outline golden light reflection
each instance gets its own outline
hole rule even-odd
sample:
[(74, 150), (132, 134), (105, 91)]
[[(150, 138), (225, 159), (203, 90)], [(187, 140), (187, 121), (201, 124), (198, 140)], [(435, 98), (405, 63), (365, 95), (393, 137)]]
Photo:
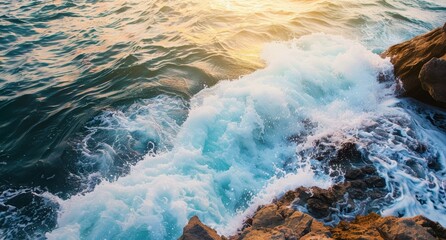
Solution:
[[(342, 4), (333, 4), (329, 1), (313, 0), (284, 0), (270, 1), (248, 0), (241, 1), (237, 0), (190, 0), (186, 1), (174, 0), (163, 1), (157, 0), (146, 1), (136, 0), (118, 0), (105, 2), (86, 3), (74, 15), (48, 22), (48, 27), (40, 30), (42, 35), (54, 34), (53, 29), (59, 30), (68, 36), (64, 46), (78, 45), (67, 60), (74, 61), (78, 55), (84, 57), (79, 63), (83, 68), (70, 70), (79, 73), (86, 69), (94, 71), (112, 67), (115, 59), (121, 59), (131, 54), (137, 55), (140, 62), (150, 62), (153, 58), (166, 57), (174, 64), (179, 63), (200, 67), (207, 71), (212, 71), (213, 76), (219, 78), (234, 78), (264, 66), (259, 54), (267, 42), (289, 40), (315, 31), (339, 34), (332, 25), (335, 19), (337, 24), (350, 15), (342, 9)], [(53, 57), (47, 48), (33, 50), (33, 55), (39, 62)], [(92, 68), (90, 63), (106, 51), (113, 56), (108, 62), (104, 61)], [(195, 48), (205, 50), (201, 56), (194, 56)], [(78, 44), (87, 40), (91, 41), (84, 44)], [(346, 0), (342, 0), (347, 4), (353, 4)], [(154, 63), (153, 67), (163, 65)], [(228, 65), (223, 67), (218, 65)]]

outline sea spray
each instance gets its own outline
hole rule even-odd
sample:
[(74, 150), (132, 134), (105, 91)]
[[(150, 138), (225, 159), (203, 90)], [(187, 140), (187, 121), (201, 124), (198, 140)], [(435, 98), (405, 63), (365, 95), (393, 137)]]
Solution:
[(225, 236), (231, 236), (236, 235), (243, 225), (245, 220), (253, 215), (257, 210), (261, 206), (269, 204), (274, 200), (284, 195), (287, 191), (294, 190), (297, 186), (306, 187), (312, 187), (316, 186), (322, 188), (327, 188), (331, 186), (333, 182), (331, 180), (329, 176), (321, 177), (322, 176), (317, 177), (310, 165), (308, 165), (296, 170), (297, 172), (289, 173), (281, 177), (275, 177), (271, 178), (262, 190), (251, 199), (249, 206), (245, 209), (239, 211), (235, 216), (230, 219), (226, 225), (215, 226), (219, 233)]
[[(174, 239), (179, 236), (184, 225), (192, 215), (197, 215), (206, 223), (212, 226), (226, 226), (237, 212), (248, 208), (248, 203), (290, 162), (296, 162), (295, 144), (288, 139), (294, 135), (304, 139), (312, 135), (325, 134), (359, 127), (363, 121), (377, 116), (387, 105), (390, 91), (376, 81), (378, 74), (392, 69), (390, 63), (369, 51), (358, 43), (340, 37), (322, 34), (314, 34), (286, 43), (274, 43), (266, 47), (263, 56), (267, 64), (266, 68), (232, 81), (223, 81), (211, 88), (205, 89), (191, 99), (189, 115), (175, 139), (171, 151), (149, 156), (132, 167), (130, 174), (112, 182), (103, 182), (90, 193), (75, 196), (65, 201), (60, 201), (61, 208), (58, 220), (58, 228), (47, 234), (48, 239), (73, 238), (99, 239), (112, 238), (125, 238)], [(318, 185), (316, 177), (307, 181), (305, 185)]]

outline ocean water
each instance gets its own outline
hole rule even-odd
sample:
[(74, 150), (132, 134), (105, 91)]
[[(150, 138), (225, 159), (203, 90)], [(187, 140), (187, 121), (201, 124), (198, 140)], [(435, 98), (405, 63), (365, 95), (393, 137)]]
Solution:
[[(258, 1), (213, 0), (205, 1), (154, 0), (80, 1), (0, 1), (0, 145), (0, 239), (177, 239), (189, 218), (195, 215), (222, 234), (234, 234), (242, 224), (243, 218), (254, 212), (258, 205), (264, 204), (288, 190), (301, 186), (317, 186), (326, 188), (339, 181), (320, 169), (314, 158), (316, 141), (337, 147), (346, 141), (354, 141), (363, 149), (386, 182), (388, 203), (378, 211), (384, 215), (411, 216), (422, 214), (446, 226), (446, 112), (413, 101), (396, 97), (391, 65), (388, 59), (381, 59), (378, 54), (391, 45), (443, 25), (446, 19), (446, 1), (411, 0), (311, 1), (300, 0)], [(353, 217), (339, 214), (338, 220)], [(387, 81), (379, 82), (378, 76), (384, 76)]]

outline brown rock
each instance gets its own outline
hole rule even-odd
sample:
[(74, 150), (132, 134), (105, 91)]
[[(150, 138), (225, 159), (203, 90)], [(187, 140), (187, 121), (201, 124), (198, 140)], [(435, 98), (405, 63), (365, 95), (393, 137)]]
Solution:
[[(333, 228), (327, 227), (307, 214), (293, 210), (284, 205), (272, 207), (273, 203), (264, 207), (268, 210), (259, 209), (258, 212), (269, 213), (265, 215), (256, 214), (258, 218), (264, 216), (268, 218), (273, 215), (283, 213), (283, 223), (279, 225), (257, 229), (248, 226), (241, 234), (228, 238), (231, 240), (300, 240), (332, 239), (355, 240), (423, 240), (446, 239), (446, 229), (439, 224), (421, 216), (410, 218), (382, 217), (375, 213), (372, 213), (366, 216), (357, 216), (355, 220), (351, 222), (343, 221)], [(220, 238), (215, 231), (202, 224), (197, 217), (193, 217), (185, 228), (183, 235), (180, 239), (191, 239), (195, 240), (202, 239), (204, 240), (225, 239), (224, 237)]]
[(446, 107), (446, 103), (436, 101), (429, 93), (423, 90), (419, 76), (423, 66), (433, 58), (440, 58), (446, 54), (446, 36), (445, 31), (446, 25), (442, 28), (438, 28), (426, 34), (418, 36), (408, 41), (392, 46), (381, 55), (384, 57), (389, 57), (394, 66), (394, 70), (395, 76), (401, 80), (405, 92), (404, 96), (413, 97), (421, 101), (441, 107)]
[(286, 221), (284, 225), (285, 226), (293, 230), (296, 236), (300, 238), (301, 237), (307, 234), (311, 231), (311, 227), (313, 222), (313, 218), (310, 216), (301, 212), (295, 211)]
[(445, 239), (440, 234), (444, 234), (446, 230), (437, 223), (435, 223), (423, 217), (419, 216), (411, 218), (381, 217), (375, 213), (373, 213), (366, 216), (358, 216), (353, 222), (342, 222), (332, 229), (333, 237), (336, 239), (355, 240), (364, 239), (377, 239), (392, 240), (405, 239), (409, 240), (428, 239)]
[(420, 72), (419, 77), (423, 89), (429, 93), (435, 100), (439, 102), (446, 103), (446, 55), (442, 57), (445, 59), (439, 58), (433, 58), (425, 64), (423, 66)]
[(261, 240), (270, 239), (285, 240), (285, 237), (283, 233), (276, 231), (256, 230), (252, 230), (243, 237), (242, 239), (247, 240)]
[[(338, 177), (344, 175), (344, 181), (334, 185), (330, 188), (326, 189), (322, 189), (317, 187), (305, 188), (299, 188), (293, 191), (288, 192), (282, 199), (277, 201), (277, 203), (284, 202), (281, 204), (292, 204), (294, 209), (306, 208), (309, 214), (319, 220), (330, 221), (335, 219), (333, 215), (340, 212), (344, 213), (346, 217), (351, 213), (361, 209), (363, 215), (373, 211), (377, 211), (376, 206), (384, 206), (388, 200), (385, 197), (388, 192), (386, 185), (385, 179), (380, 176), (371, 162), (368, 158), (368, 152), (355, 142), (350, 140), (333, 147), (327, 146), (322, 142), (315, 142), (315, 146), (321, 155), (327, 169), (327, 171), (338, 172)], [(374, 205), (370, 205), (369, 202), (374, 202)]]
[(254, 216), (252, 222), (252, 228), (255, 229), (269, 228), (277, 226), (283, 223), (284, 221), (283, 217), (281, 216), (277, 210), (277, 205), (273, 204), (270, 204), (260, 209)]
[(417, 216), (412, 219), (417, 223), (417, 224), (425, 228), (430, 234), (439, 239), (446, 239), (446, 229), (441, 226), (438, 222), (434, 222), (427, 218), (423, 216)]
[[(239, 235), (230, 237), (231, 240), (237, 240), (278, 239), (290, 240), (295, 239), (304, 239), (305, 236), (308, 239), (328, 239), (331, 235), (329, 228), (325, 226), (320, 222), (319, 222), (309, 215), (295, 210), (289, 207), (289, 202), (283, 199), (271, 204), (262, 207), (256, 212), (252, 218), (252, 226), (245, 227)], [(292, 194), (285, 194), (286, 198), (290, 199)], [(318, 237), (316, 238), (309, 238), (311, 237)]]
[(412, 219), (402, 218), (404, 219), (398, 219), (394, 217), (386, 217), (376, 221), (377, 229), (384, 238), (385, 239), (406, 239), (429, 240), (434, 240), (437, 239), (426, 230), (426, 229), (419, 225)]
[(195, 216), (190, 219), (188, 224), (184, 227), (183, 231), (183, 235), (178, 239), (180, 240), (224, 240), (219, 236), (215, 230), (205, 225), (201, 222), (197, 216)]

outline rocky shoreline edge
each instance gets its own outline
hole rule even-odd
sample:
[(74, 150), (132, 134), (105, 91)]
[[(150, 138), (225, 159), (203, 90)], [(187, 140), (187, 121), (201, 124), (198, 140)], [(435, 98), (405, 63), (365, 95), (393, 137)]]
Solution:
[(401, 84), (402, 88), (401, 95), (404, 97), (411, 97), (428, 104), (446, 109), (446, 24), (441, 28), (437, 28), (432, 31), (391, 47), (380, 55), (385, 58), (389, 57), (391, 62), (394, 66), (394, 73), (397, 79)]
[(326, 226), (309, 215), (292, 209), (286, 206), (279, 206), (275, 204), (271, 204), (263, 207), (251, 218), (253, 225), (246, 228), (239, 234), (231, 237), (219, 236), (217, 232), (204, 224), (195, 216), (191, 218), (183, 231), (183, 235), (178, 240), (262, 240), (267, 239), (284, 240), (336, 239), (390, 239), (394, 240), (413, 239), (421, 240), (440, 239), (446, 239), (446, 229), (442, 227), (439, 223), (432, 221), (422, 216), (418, 216), (411, 218), (381, 217), (375, 213), (371, 213), (366, 216), (357, 216), (356, 219), (350, 222), (343, 221), (334, 227)]
[[(418, 216), (410, 218), (382, 217), (375, 213), (380, 209), (365, 207), (372, 202), (377, 206), (386, 202), (386, 184), (384, 179), (379, 176), (372, 164), (368, 161), (355, 143), (345, 141), (334, 155), (321, 161), (327, 161), (327, 166), (341, 168), (345, 181), (326, 189), (321, 189), (317, 187), (307, 188), (301, 187), (288, 192), (278, 199), (267, 205), (259, 207), (253, 216), (245, 221), (237, 235), (227, 237), (218, 235), (216, 231), (205, 225), (195, 215), (184, 228), (180, 240), (240, 240), (281, 239), (285, 240), (300, 239), (418, 239), (446, 239), (446, 229), (438, 223), (434, 222), (423, 216)], [(446, 23), (442, 28), (438, 28), (426, 34), (418, 36), (408, 41), (392, 46), (380, 55), (384, 58), (389, 57), (394, 67), (395, 78), (400, 84), (399, 94), (403, 97), (410, 97), (433, 106), (446, 109)], [(353, 221), (342, 221), (334, 226), (327, 226), (316, 219), (330, 220), (335, 212), (352, 213), (359, 207), (363, 209)], [(305, 206), (308, 213), (298, 211), (296, 206)]]

